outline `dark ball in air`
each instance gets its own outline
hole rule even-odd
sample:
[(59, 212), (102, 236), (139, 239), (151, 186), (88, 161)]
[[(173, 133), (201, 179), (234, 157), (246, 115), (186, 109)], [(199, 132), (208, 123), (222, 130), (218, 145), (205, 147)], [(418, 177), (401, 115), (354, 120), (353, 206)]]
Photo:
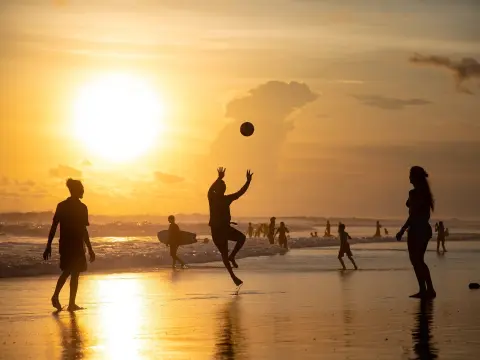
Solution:
[(480, 289), (480, 284), (478, 283), (470, 283), (469, 286), (470, 289)]
[(240, 131), (242, 135), (247, 137), (251, 136), (254, 132), (254, 127), (252, 123), (248, 122), (245, 122), (241, 125), (240, 130)]

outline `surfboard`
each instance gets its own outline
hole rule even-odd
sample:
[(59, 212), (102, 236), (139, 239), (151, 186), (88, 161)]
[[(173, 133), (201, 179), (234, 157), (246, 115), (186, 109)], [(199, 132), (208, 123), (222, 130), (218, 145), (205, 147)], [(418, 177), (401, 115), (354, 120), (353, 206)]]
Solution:
[[(197, 243), (196, 234), (190, 232), (184, 231), (180, 231), (181, 238), (180, 239), (179, 245), (187, 245)], [(169, 238), (169, 234), (168, 230), (164, 230), (157, 233), (157, 237), (160, 242), (164, 244), (168, 244)]]

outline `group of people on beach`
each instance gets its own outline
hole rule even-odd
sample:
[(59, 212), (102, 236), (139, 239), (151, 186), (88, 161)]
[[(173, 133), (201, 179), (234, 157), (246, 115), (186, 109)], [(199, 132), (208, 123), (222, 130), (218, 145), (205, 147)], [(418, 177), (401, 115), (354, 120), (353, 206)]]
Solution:
[[(79, 275), (87, 269), (85, 246), (87, 247), (90, 262), (95, 261), (95, 253), (90, 242), (87, 228), (89, 224), (87, 207), (81, 200), (84, 194), (84, 187), (79, 180), (68, 179), (66, 183), (71, 196), (58, 204), (54, 215), (43, 257), (47, 261), (51, 256), (51, 246), (58, 225), (60, 224), (60, 234), (59, 245), (61, 274), (57, 282), (51, 301), (53, 306), (58, 310), (62, 309), (59, 299), (59, 295), (66, 281), (70, 276), (70, 297), (68, 310), (73, 311), (81, 309), (75, 302), (78, 287)], [(410, 297), (417, 298), (432, 298), (436, 296), (429, 269), (424, 260), (428, 243), (432, 236), (432, 229), (429, 222), (431, 213), (434, 209), (434, 201), (428, 181), (428, 173), (421, 167), (415, 166), (410, 169), (410, 181), (414, 188), (410, 191), (406, 205), (409, 210), (409, 216), (396, 236), (397, 240), (401, 240), (405, 232), (408, 231), (407, 243), (409, 255), (419, 286), (419, 291)], [(246, 193), (252, 180), (253, 174), (249, 169), (246, 173), (246, 182), (238, 192), (227, 195), (225, 180), (226, 169), (221, 167), (217, 169), (217, 178), (208, 190), (208, 198), (210, 213), (209, 225), (211, 229), (212, 240), (220, 253), (224, 265), (235, 285), (240, 286), (244, 282), (235, 275), (233, 268), (238, 268), (236, 256), (245, 243), (246, 235), (233, 226), (230, 210), (230, 205)], [(342, 258), (347, 255), (356, 270), (357, 268), (348, 241), (351, 237), (345, 230), (345, 225), (340, 223), (338, 228), (340, 241), (340, 247), (338, 258), (344, 270), (346, 268)], [(277, 234), (281, 247), (288, 248), (286, 235), (290, 232), (283, 222), (276, 229), (275, 220), (272, 216), (268, 231), (267, 238), (272, 244)], [(174, 266), (177, 260), (183, 267), (185, 263), (177, 256), (178, 241), (180, 230), (173, 216), (169, 217), (171, 238), (170, 251)], [(442, 221), (435, 227), (445, 252), (444, 241), (446, 232)], [(229, 254), (228, 241), (236, 242), (233, 249)], [(328, 221), (325, 236), (330, 236), (330, 225)]]

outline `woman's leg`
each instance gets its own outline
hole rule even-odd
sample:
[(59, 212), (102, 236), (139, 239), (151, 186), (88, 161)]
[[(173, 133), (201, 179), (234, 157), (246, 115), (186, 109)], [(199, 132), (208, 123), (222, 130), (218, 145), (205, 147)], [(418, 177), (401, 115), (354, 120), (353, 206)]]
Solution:
[(416, 239), (408, 239), (408, 249), (410, 261), (413, 267), (417, 280), (419, 287), (419, 292), (410, 297), (419, 297), (426, 292), (426, 287), (424, 275), (424, 269), (422, 264), (421, 255), (421, 251), (416, 243)]

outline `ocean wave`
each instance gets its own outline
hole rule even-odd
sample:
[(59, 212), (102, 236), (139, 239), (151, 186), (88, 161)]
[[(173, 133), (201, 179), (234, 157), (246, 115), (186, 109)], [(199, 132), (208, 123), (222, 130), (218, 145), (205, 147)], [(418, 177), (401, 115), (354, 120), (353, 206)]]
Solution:
[[(110, 238), (93, 238), (92, 243), (97, 256), (96, 262), (89, 264), (89, 272), (110, 272), (164, 267), (172, 265), (168, 248), (152, 237), (132, 238)], [(0, 278), (34, 276), (53, 274), (58, 274), (58, 242), (54, 243), (52, 251), (52, 259), (43, 262), (42, 255), (44, 250), (45, 242), (20, 238), (13, 241), (0, 242)], [(178, 254), (186, 262), (191, 264), (221, 261), (221, 257), (215, 245), (210, 241), (206, 243), (200, 241), (195, 244), (180, 247)], [(267, 239), (248, 239), (245, 245), (238, 255), (238, 258), (262, 256), (270, 256), (285, 253), (286, 250), (281, 248), (277, 245), (270, 245)], [(289, 240), (289, 248), (323, 247), (338, 246), (338, 239), (333, 238), (293, 238)], [(351, 240), (351, 244), (364, 243), (378, 243), (396, 241), (391, 237), (378, 239), (370, 238), (355, 238)], [(462, 234), (448, 240), (480, 240), (479, 234)]]

